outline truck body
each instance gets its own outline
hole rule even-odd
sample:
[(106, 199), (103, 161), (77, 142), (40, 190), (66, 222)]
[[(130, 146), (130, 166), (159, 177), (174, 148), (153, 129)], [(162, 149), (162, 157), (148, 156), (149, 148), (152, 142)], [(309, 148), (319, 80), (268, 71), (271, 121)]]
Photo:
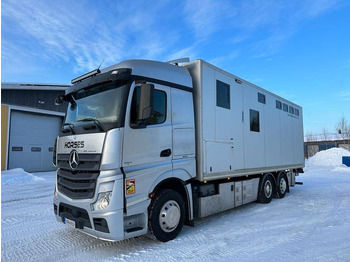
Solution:
[(72, 80), (73, 84), (58, 101), (69, 101), (69, 106), (59, 137), (55, 140), (54, 163), (57, 167), (54, 201), (54, 210), (57, 220), (98, 238), (115, 241), (146, 234), (164, 242), (176, 238), (184, 224), (193, 225), (194, 218), (201, 218), (254, 201), (269, 203), (273, 197), (282, 198), (295, 183), (295, 178), (304, 166), (303, 147), (303, 129), (302, 108), (293, 103), (214, 66), (202, 60), (197, 60), (180, 66), (168, 63), (144, 60), (128, 60), (101, 70), (96, 70)]

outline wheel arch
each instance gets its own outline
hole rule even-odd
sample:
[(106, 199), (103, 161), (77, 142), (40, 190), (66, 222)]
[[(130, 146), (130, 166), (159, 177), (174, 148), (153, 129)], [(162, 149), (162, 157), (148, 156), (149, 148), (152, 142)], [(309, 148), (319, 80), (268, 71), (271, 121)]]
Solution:
[(193, 214), (192, 209), (192, 191), (190, 186), (187, 186), (187, 182), (191, 177), (186, 171), (182, 170), (174, 170), (174, 173), (176, 173), (176, 177), (172, 176), (162, 176), (157, 179), (152, 186), (149, 195), (153, 197), (162, 190), (166, 189), (170, 189), (175, 191), (179, 193), (183, 199), (185, 203), (185, 210), (186, 212), (185, 223), (189, 223), (193, 219), (192, 214)]

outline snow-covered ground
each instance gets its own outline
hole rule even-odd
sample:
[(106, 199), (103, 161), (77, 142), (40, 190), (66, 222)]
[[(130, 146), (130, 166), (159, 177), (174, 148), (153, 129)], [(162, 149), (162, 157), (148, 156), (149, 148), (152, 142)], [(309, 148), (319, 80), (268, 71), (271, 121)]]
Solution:
[(155, 241), (143, 236), (115, 243), (97, 240), (57, 222), (54, 217), (52, 203), (54, 183), (54, 172), (29, 174), (20, 169), (2, 172), (1, 191), (2, 196), (1, 205), (2, 210), (1, 253), (1, 261), (178, 261), (182, 260), (203, 261), (350, 261), (350, 168), (341, 165), (340, 156), (350, 155), (349, 151), (334, 148), (329, 150), (320, 152), (306, 162), (306, 172), (298, 177), (297, 181), (305, 182), (303, 186), (296, 186), (282, 199), (275, 199), (268, 205), (254, 203), (197, 221), (194, 228), (186, 226), (175, 240), (165, 243)]

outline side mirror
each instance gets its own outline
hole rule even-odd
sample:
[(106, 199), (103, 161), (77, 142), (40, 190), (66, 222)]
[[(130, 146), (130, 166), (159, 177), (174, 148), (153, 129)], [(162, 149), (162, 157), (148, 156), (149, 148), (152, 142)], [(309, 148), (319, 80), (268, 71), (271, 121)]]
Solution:
[(144, 122), (148, 120), (153, 116), (154, 108), (153, 100), (154, 96), (154, 85), (152, 84), (143, 84), (140, 88), (140, 104), (137, 113), (137, 118), (140, 122)]
[(60, 105), (64, 102), (63, 97), (63, 95), (60, 95), (56, 97), (55, 101), (55, 105)]

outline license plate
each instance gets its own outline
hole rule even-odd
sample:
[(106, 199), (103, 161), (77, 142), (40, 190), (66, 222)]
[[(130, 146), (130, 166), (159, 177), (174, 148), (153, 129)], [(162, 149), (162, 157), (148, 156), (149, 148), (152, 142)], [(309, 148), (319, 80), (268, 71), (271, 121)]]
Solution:
[(64, 223), (67, 224), (67, 225), (72, 227), (75, 228), (75, 221), (65, 218), (64, 219)]

